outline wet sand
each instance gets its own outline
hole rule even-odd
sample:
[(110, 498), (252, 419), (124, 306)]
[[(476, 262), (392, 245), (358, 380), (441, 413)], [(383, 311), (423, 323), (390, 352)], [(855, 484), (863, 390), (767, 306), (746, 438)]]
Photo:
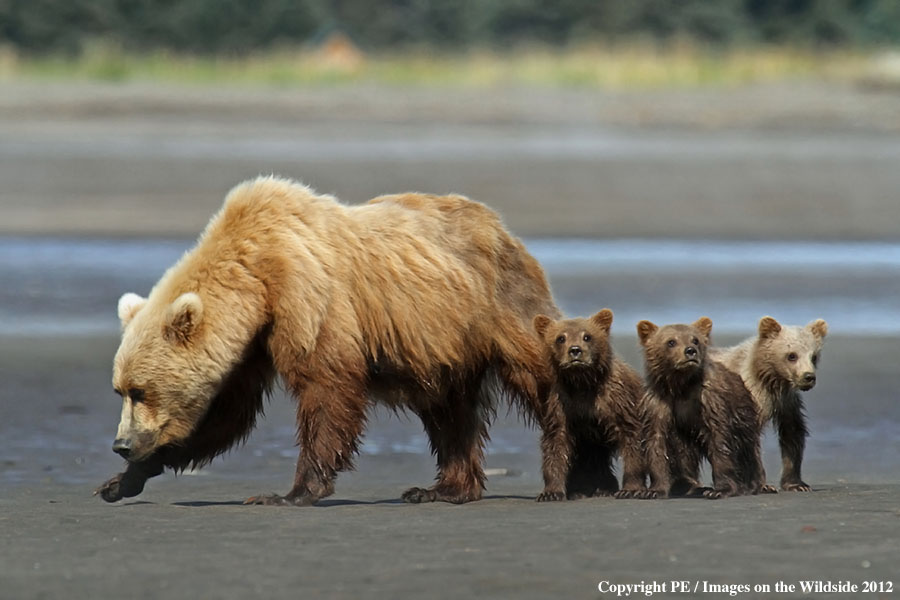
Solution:
[[(493, 469), (484, 501), (465, 505), (403, 505), (398, 496), (407, 486), (427, 484), (433, 477), (433, 460), (425, 450), (362, 452), (355, 471), (339, 476), (335, 495), (313, 508), (245, 507), (239, 503), (252, 494), (287, 491), (295, 462), (292, 402), (278, 393), (248, 443), (196, 474), (165, 474), (149, 482), (141, 497), (110, 505), (90, 495), (93, 488), (122, 467), (108, 447), (118, 419), (118, 401), (109, 388), (109, 361), (117, 340), (106, 338), (0, 339), (2, 390), (0, 424), (4, 444), (0, 514), (5, 543), (0, 550), (0, 577), (6, 598), (94, 598), (110, 595), (147, 598), (344, 597), (394, 598), (421, 595), (437, 598), (479, 597), (598, 598), (597, 584), (603, 579), (617, 584), (677, 580), (748, 585), (824, 581), (896, 581), (900, 532), (900, 441), (896, 428), (883, 428), (896, 414), (897, 374), (881, 358), (898, 350), (895, 339), (830, 339), (817, 388), (807, 395), (812, 433), (803, 475), (816, 491), (721, 500), (625, 501), (604, 498), (540, 505), (533, 500), (541, 486), (536, 435), (513, 416), (501, 416), (491, 432), (503, 447), (488, 446), (487, 469)], [(421, 425), (414, 419), (375, 411), (366, 439), (421, 440)], [(770, 480), (776, 480), (780, 464), (773, 434), (765, 437), (764, 453)], [(632, 364), (640, 364), (631, 340), (617, 339), (617, 348)], [(823, 597), (819, 594), (777, 594), (738, 597)], [(867, 432), (863, 438), (843, 438), (841, 429)], [(511, 453), (510, 441), (522, 447)]]
[[(621, 501), (598, 499), (544, 505), (532, 501), (541, 488), (537, 435), (511, 415), (493, 425), (486, 466), (493, 470), (485, 500), (465, 506), (401, 504), (402, 490), (431, 481), (435, 472), (418, 421), (374, 411), (356, 471), (339, 476), (336, 494), (315, 508), (241, 507), (246, 496), (288, 490), (296, 457), (292, 404), (278, 393), (249, 442), (199, 473), (155, 478), (138, 499), (109, 505), (89, 493), (122, 466), (109, 448), (120, 410), (109, 383), (115, 334), (64, 334), (44, 330), (0, 337), (0, 532), (0, 598), (57, 598), (434, 597), (598, 598), (598, 582), (635, 583), (669, 582), (771, 585), (771, 593), (743, 592), (736, 597), (823, 597), (822, 593), (775, 594), (775, 583), (897, 581), (900, 558), (900, 405), (897, 401), (899, 338), (835, 330), (828, 339), (818, 387), (806, 396), (812, 431), (803, 473), (816, 492), (723, 500)], [(900, 140), (889, 126), (898, 99), (831, 89), (834, 104), (817, 100), (821, 91), (728, 94), (666, 95), (652, 99), (587, 95), (496, 93), (488, 98), (377, 91), (369, 98), (345, 91), (228, 94), (113, 86), (4, 88), (0, 108), (0, 233), (16, 235), (194, 237), (236, 181), (275, 170), (353, 202), (402, 189), (466, 193), (498, 209), (513, 232), (532, 236), (711, 239), (897, 240)], [(748, 282), (731, 273), (718, 289), (706, 280), (672, 288), (670, 278), (609, 277), (607, 291), (592, 280), (551, 270), (555, 292), (577, 310), (593, 308), (595, 296), (618, 306), (673, 307), (694, 318), (712, 303), (764, 295), (775, 312), (810, 295), (809, 311), (817, 310), (816, 298), (862, 287), (876, 291), (873, 302), (889, 303), (896, 286), (889, 271), (878, 277), (759, 277)], [(123, 285), (152, 282), (155, 275), (143, 272), (98, 283), (97, 295), (71, 297), (70, 313), (94, 302), (113, 308)], [(47, 301), (40, 288), (13, 271), (0, 295), (3, 310)], [(777, 481), (780, 465), (776, 439), (769, 433), (763, 447), (770, 481)], [(632, 334), (616, 330), (615, 348), (634, 365), (641, 365)]]

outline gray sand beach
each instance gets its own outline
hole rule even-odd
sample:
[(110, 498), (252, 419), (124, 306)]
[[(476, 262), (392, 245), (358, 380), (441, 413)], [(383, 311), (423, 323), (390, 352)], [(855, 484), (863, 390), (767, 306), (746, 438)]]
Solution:
[[(185, 598), (616, 597), (616, 585), (656, 583), (655, 597), (894, 597), (900, 584), (900, 372), (900, 235), (900, 140), (890, 115), (900, 115), (900, 97), (845, 89), (777, 88), (625, 97), (581, 91), (525, 94), (513, 91), (449, 94), (390, 90), (250, 91), (11, 83), (0, 97), (0, 528), (0, 598)], [(416, 417), (374, 409), (355, 471), (340, 475), (335, 495), (312, 508), (247, 507), (244, 497), (289, 489), (296, 457), (292, 401), (278, 391), (249, 441), (200, 472), (158, 476), (138, 498), (107, 505), (90, 492), (123, 465), (109, 449), (121, 408), (110, 386), (111, 360), (117, 344), (116, 301), (126, 291), (146, 293), (165, 268), (186, 250), (231, 186), (245, 178), (275, 171), (352, 202), (403, 189), (465, 193), (494, 207), (545, 266), (559, 304), (569, 314), (585, 314), (607, 305), (616, 313), (612, 344), (627, 361), (641, 367), (633, 324), (642, 317), (662, 322), (712, 316), (714, 342), (728, 345), (750, 334), (764, 313), (794, 324), (825, 317), (830, 325), (817, 387), (806, 395), (811, 432), (803, 471), (813, 493), (707, 500), (533, 502), (541, 487), (537, 432), (502, 410), (491, 430), (486, 498), (467, 505), (406, 505), (398, 500), (403, 489), (432, 481), (435, 466)], [(777, 482), (781, 459), (771, 431), (762, 443), (769, 480)], [(822, 102), (823, 90), (842, 102)]]

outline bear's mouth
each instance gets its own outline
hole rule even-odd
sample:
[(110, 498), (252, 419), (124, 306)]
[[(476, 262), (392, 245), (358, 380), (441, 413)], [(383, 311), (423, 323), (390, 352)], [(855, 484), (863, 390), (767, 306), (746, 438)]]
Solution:
[(808, 391), (814, 388), (815, 386), (815, 382), (801, 382), (797, 384), (797, 386), (800, 391)]
[(701, 363), (699, 358), (695, 357), (689, 357), (691, 358), (686, 358), (675, 364), (675, 368), (679, 370), (699, 367)]

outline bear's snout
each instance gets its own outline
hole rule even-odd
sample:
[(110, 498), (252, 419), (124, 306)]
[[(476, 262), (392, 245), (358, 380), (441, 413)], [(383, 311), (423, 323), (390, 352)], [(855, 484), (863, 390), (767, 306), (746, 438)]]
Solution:
[(114, 440), (112, 447), (112, 451), (127, 459), (131, 453), (132, 448), (132, 444), (131, 440), (122, 438), (118, 438)]
[(815, 386), (816, 380), (816, 374), (812, 372), (805, 372), (801, 377), (800, 387), (803, 391), (807, 391), (811, 389)]
[(685, 348), (684, 353), (687, 358), (692, 358), (696, 357), (697, 353), (697, 349), (692, 346), (689, 346)]
[(583, 353), (583, 349), (579, 346), (575, 345), (570, 347), (568, 351), (569, 356), (573, 358), (579, 358)]

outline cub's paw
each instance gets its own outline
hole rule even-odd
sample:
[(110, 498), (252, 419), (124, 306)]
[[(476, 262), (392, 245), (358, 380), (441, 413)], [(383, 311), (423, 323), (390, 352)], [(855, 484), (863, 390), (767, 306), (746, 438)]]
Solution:
[(273, 495), (263, 495), (251, 497), (245, 500), (243, 504), (248, 505), (281, 506), (312, 506), (318, 499), (308, 495), (288, 496)]
[(720, 499), (724, 497), (723, 492), (713, 489), (708, 489), (708, 488), (703, 491), (703, 497), (709, 499)]
[(664, 490), (658, 489), (644, 489), (646, 490), (641, 490), (635, 494), (634, 498), (645, 499), (659, 499), (668, 497), (668, 493)]
[(617, 499), (625, 499), (638, 498), (641, 490), (630, 490), (622, 489), (614, 493), (614, 497)]
[(808, 492), (812, 491), (811, 487), (803, 481), (793, 482), (781, 483), (782, 490), (787, 491)]
[(777, 494), (777, 489), (772, 485), (768, 484), (764, 484), (759, 488), (759, 493), (764, 494)]
[(565, 493), (559, 490), (555, 491), (551, 491), (545, 490), (539, 494), (536, 498), (536, 502), (545, 502), (560, 501), (565, 500)]
[(418, 487), (414, 487), (405, 491), (401, 496), (401, 498), (404, 502), (417, 504), (420, 503), (433, 502), (437, 500), (437, 495), (434, 490)]

